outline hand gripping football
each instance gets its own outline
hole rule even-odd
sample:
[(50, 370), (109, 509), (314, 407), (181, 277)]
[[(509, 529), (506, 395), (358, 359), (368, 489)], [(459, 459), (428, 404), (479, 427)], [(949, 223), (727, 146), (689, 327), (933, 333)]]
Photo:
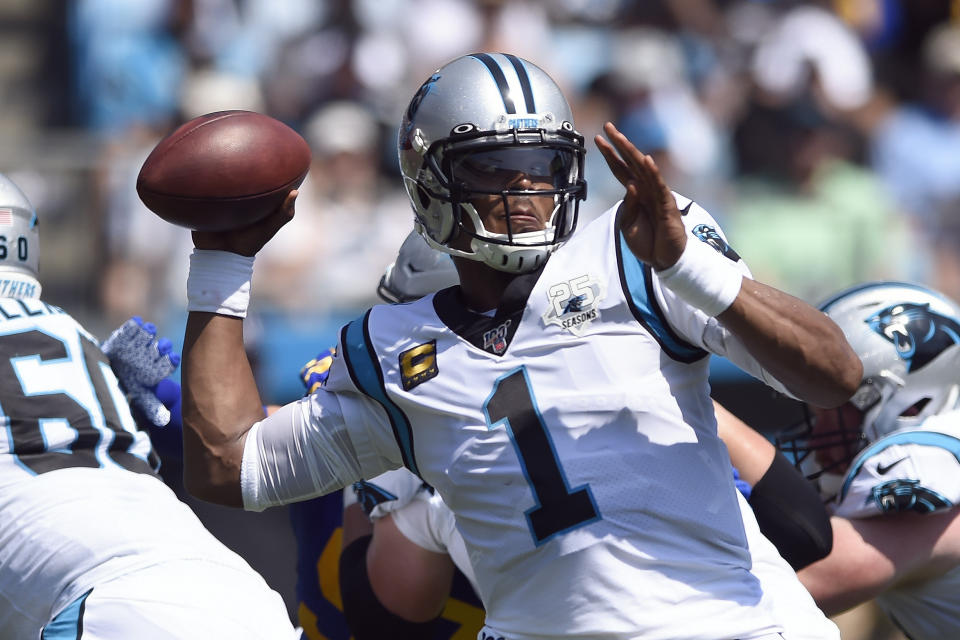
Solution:
[(137, 193), (148, 208), (166, 221), (198, 231), (221, 231), (246, 226), (264, 218), (281, 204), (288, 192), (301, 184), (309, 168), (311, 156), (309, 146), (298, 133), (280, 121), (256, 112), (234, 110), (215, 112), (197, 117), (180, 126), (157, 144), (142, 166), (137, 181)]

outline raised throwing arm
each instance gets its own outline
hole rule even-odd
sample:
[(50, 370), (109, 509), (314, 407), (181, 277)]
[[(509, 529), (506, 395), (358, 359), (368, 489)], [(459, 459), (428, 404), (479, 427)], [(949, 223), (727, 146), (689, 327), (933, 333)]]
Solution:
[[(240, 483), (240, 474), (245, 438), (251, 427), (264, 417), (263, 405), (245, 350), (243, 338), (243, 319), (247, 302), (230, 294), (245, 281), (247, 288), (252, 270), (252, 257), (281, 227), (292, 219), (297, 191), (292, 191), (278, 210), (257, 224), (241, 229), (216, 233), (194, 232), (193, 239), (201, 260), (212, 255), (217, 260), (231, 262), (228, 269), (219, 269), (216, 277), (205, 280), (197, 254), (192, 258), (190, 290), (190, 311), (185, 332), (182, 369), (182, 401), (185, 485), (191, 494), (203, 500), (238, 507), (243, 505)], [(232, 273), (233, 280), (226, 283), (222, 273)], [(202, 251), (213, 251), (217, 254), (205, 255)]]

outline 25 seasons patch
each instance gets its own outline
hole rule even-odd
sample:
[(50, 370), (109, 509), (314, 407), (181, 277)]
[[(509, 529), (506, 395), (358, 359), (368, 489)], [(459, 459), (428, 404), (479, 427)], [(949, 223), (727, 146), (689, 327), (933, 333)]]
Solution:
[(438, 370), (436, 354), (436, 340), (418, 345), (399, 354), (399, 362), (402, 385), (405, 391), (409, 391), (420, 384), (438, 375)]
[(600, 318), (599, 303), (605, 295), (605, 286), (595, 277), (586, 274), (550, 286), (546, 292), (551, 303), (541, 318), (546, 325), (554, 324), (578, 336), (582, 335), (591, 322)]

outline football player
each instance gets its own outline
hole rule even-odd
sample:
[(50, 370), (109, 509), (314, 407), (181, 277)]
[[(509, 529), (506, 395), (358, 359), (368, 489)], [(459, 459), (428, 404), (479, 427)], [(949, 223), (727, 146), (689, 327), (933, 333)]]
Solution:
[(609, 123), (594, 141), (625, 190), (625, 199), (575, 235), (578, 202), (585, 196), (583, 137), (574, 129), (570, 108), (554, 81), (538, 67), (508, 54), (473, 54), (456, 59), (436, 71), (419, 89), (405, 112), (398, 140), (401, 167), (420, 233), (433, 248), (452, 255), (461, 283), (406, 305), (379, 305), (343, 328), (325, 387), (263, 419), (260, 397), (243, 351), (242, 330), (255, 254), (294, 214), (295, 191), (274, 214), (247, 229), (195, 234), (190, 266), (183, 394), (185, 468), (188, 489), (203, 499), (254, 510), (316, 496), (404, 465), (433, 487), (456, 516), (487, 616), (481, 638), (776, 638), (783, 630), (750, 569), (752, 560), (725, 449), (718, 436), (707, 380), (709, 353), (724, 355), (775, 388), (820, 406), (839, 406), (849, 398), (861, 378), (861, 364), (834, 322), (804, 302), (753, 280), (733, 250), (717, 251), (700, 238), (724, 237), (707, 211), (665, 187), (655, 165)]
[[(38, 276), (39, 240), (37, 215), (27, 198), (11, 180), (0, 174), (0, 367), (0, 410), (0, 638), (83, 639), (298, 638), (281, 599), (246, 562), (215, 539), (157, 475), (159, 460), (145, 431), (138, 430), (123, 390), (146, 417), (162, 425), (170, 416), (150, 390), (178, 365), (168, 343), (159, 343), (152, 326), (133, 319), (117, 330), (103, 346), (65, 311), (41, 300)], [(122, 391), (117, 376), (126, 383)]]
[[(799, 572), (803, 582), (826, 611), (831, 615), (873, 598), (907, 636), (916, 640), (956, 637), (960, 634), (960, 572), (952, 538), (956, 534), (952, 509), (960, 500), (960, 307), (940, 293), (919, 285), (894, 282), (873, 282), (847, 289), (828, 300), (820, 308), (839, 325), (863, 362), (863, 380), (850, 401), (835, 409), (812, 408), (803, 424), (780, 435), (778, 445), (816, 485), (833, 515), (834, 549), (830, 556)], [(898, 552), (882, 554), (886, 540), (896, 540)]]
[[(345, 490), (342, 535), (343, 554), (339, 561), (339, 598), (351, 632), (356, 640), (374, 640), (389, 635), (394, 638), (474, 639), (483, 621), (483, 609), (476, 597), (475, 582), (463, 540), (456, 529), (454, 516), (433, 489), (403, 468), (357, 483)], [(829, 518), (816, 492), (796, 470), (764, 440), (771, 453), (755, 462), (753, 455), (740, 455), (750, 482), (737, 483), (760, 523), (760, 528), (795, 570), (829, 554), (831, 541)], [(457, 283), (457, 274), (446, 254), (433, 251), (413, 232), (402, 244), (395, 261), (387, 267), (377, 292), (387, 302), (410, 302), (432, 292)], [(817, 637), (816, 621), (822, 617), (793, 574), (766, 540), (757, 539), (750, 542), (754, 571), (774, 606), (788, 604), (777, 613), (789, 637)], [(305, 558), (307, 588), (317, 589), (313, 568), (331, 565), (329, 547), (323, 543), (336, 518), (310, 518), (298, 533), (298, 554)], [(317, 390), (327, 378), (334, 350), (328, 349), (306, 364), (299, 374), (309, 394)], [(300, 624), (311, 623), (329, 637), (341, 620), (313, 616)], [(733, 457), (756, 434), (747, 428), (747, 433), (731, 432), (734, 443), (726, 442)], [(715, 402), (719, 425), (727, 425), (733, 417)], [(307, 501), (290, 505), (293, 511), (316, 509)], [(318, 611), (331, 606), (324, 600), (313, 609)], [(319, 546), (327, 546), (326, 553), (317, 554)], [(755, 517), (746, 509), (745, 521)]]

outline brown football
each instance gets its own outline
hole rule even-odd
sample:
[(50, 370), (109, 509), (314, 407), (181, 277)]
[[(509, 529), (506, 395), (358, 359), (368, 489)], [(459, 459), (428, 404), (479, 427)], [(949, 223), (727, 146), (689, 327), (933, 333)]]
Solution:
[(297, 132), (278, 120), (256, 112), (233, 110), (202, 115), (183, 124), (159, 142), (144, 162), (137, 179), (137, 193), (149, 209), (168, 222), (198, 231), (220, 231), (247, 226), (265, 217), (279, 206), (288, 192), (301, 184), (308, 170), (311, 158), (309, 146)]

